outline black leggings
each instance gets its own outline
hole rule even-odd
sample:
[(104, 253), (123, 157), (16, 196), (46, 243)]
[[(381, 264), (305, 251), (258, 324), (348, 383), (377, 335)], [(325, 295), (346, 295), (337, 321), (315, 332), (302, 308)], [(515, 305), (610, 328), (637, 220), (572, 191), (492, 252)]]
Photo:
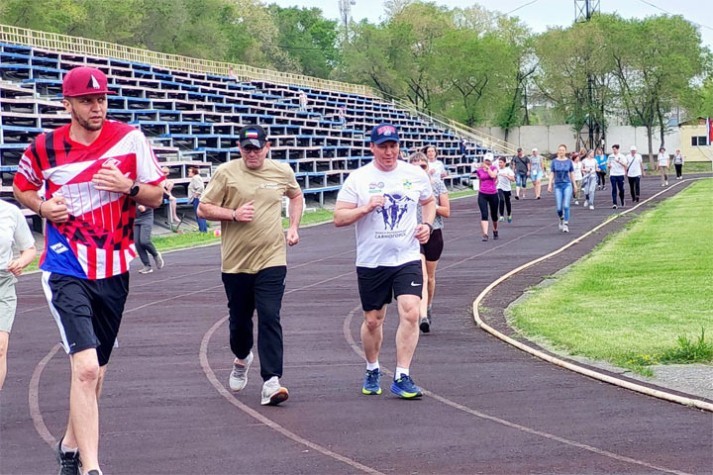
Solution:
[(606, 183), (605, 179), (606, 177), (606, 171), (597, 171), (597, 184), (603, 188), (605, 187)]
[(486, 194), (479, 191), (478, 198), (478, 205), (480, 210), (481, 216), (481, 221), (488, 221), (489, 218), (488, 213), (488, 207), (490, 210), (490, 216), (493, 222), (496, 223), (498, 215), (498, 208), (499, 200), (497, 194)]
[[(498, 189), (499, 207), (499, 214), (504, 217), (512, 215), (511, 206), (511, 191), (499, 190)], [(507, 210), (507, 215), (505, 214), (505, 210)]]
[(640, 193), (640, 175), (635, 177), (628, 177), (628, 180), (632, 201), (637, 202), (639, 201)]
[(675, 169), (677, 178), (680, 178), (682, 175), (682, 168), (683, 164), (674, 164)]

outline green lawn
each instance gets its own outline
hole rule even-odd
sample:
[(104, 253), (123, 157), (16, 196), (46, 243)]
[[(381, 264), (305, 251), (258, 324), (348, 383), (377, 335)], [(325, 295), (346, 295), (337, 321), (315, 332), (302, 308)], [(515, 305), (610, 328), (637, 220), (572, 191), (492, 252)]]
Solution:
[(713, 179), (697, 183), (638, 218), (623, 231), (608, 239), (592, 253), (556, 279), (553, 285), (537, 289), (530, 298), (510, 310), (508, 316), (515, 327), (531, 338), (572, 354), (605, 361), (646, 374), (651, 374), (646, 366), (659, 363), (695, 361), (713, 363), (713, 218)]

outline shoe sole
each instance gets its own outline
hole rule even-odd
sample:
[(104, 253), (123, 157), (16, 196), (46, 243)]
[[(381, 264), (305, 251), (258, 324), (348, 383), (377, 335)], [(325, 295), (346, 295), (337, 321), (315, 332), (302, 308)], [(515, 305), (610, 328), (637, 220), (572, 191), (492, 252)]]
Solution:
[(422, 321), (419, 326), (420, 330), (424, 333), (429, 333), (430, 331), (430, 323), (427, 321)]
[(392, 385), (391, 390), (392, 393), (399, 397), (403, 399), (417, 399), (422, 397), (422, 393), (410, 393), (400, 390), (399, 388)]
[(380, 388), (379, 387), (378, 391), (372, 391), (362, 387), (362, 394), (365, 395), (381, 395), (382, 393), (382, 389)]
[(286, 388), (283, 387), (279, 389), (266, 400), (264, 398), (261, 402), (261, 405), (266, 406), (275, 406), (280, 404), (285, 401), (289, 398), (289, 394)]

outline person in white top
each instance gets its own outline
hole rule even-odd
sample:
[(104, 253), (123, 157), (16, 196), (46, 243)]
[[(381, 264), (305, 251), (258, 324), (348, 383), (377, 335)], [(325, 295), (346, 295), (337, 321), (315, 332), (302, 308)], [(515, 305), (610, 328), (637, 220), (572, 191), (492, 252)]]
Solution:
[(619, 144), (612, 145), (612, 153), (608, 158), (608, 167), (610, 172), (610, 176), (612, 203), (612, 208), (617, 210), (617, 193), (622, 207), (623, 207), (625, 203), (624, 179), (626, 172), (627, 161), (625, 156), (619, 153)]
[(627, 174), (630, 190), (632, 201), (637, 204), (640, 200), (640, 181), (642, 176), (644, 176), (644, 172), (643, 161), (641, 155), (637, 153), (637, 148), (633, 144), (630, 149), (630, 153), (627, 157)]
[(676, 149), (675, 153), (673, 157), (673, 163), (675, 168), (676, 174), (676, 179), (681, 181), (682, 177), (682, 169), (684, 162), (684, 157), (681, 152), (680, 149)]
[(512, 223), (511, 195), (512, 189), (512, 183), (515, 182), (515, 175), (513, 171), (506, 162), (506, 157), (498, 157), (498, 168), (497, 187), (499, 199), (499, 212), (500, 216), (498, 220), (501, 222), (505, 220), (506, 216), (505, 213), (507, 210), (507, 222)]
[[(359, 292), (364, 315), (361, 331), (362, 344), (367, 364), (362, 393), (366, 395), (381, 395), (379, 355), (383, 339), (383, 324), (387, 306), (394, 295), (398, 303), (399, 324), (396, 334), (396, 369), (390, 391), (403, 399), (421, 398), (423, 392), (411, 379), (409, 369), (419, 337), (419, 311), (423, 282), (423, 276), (420, 258), (420, 245), (426, 243), (430, 238), (436, 213), (436, 207), (429, 177), (417, 167), (399, 161), (399, 136), (397, 128), (393, 124), (383, 123), (374, 127), (371, 133), (370, 150), (374, 157), (373, 161), (350, 173), (338, 194), (334, 214), (334, 224), (338, 227), (356, 224), (357, 255), (356, 260)], [(422, 204), (422, 223), (417, 220), (417, 205)]]
[(667, 186), (668, 184), (669, 157), (664, 147), (660, 147), (657, 159), (657, 169), (659, 170), (661, 178), (661, 186)]
[(573, 163), (574, 173), (574, 183), (573, 196), (575, 205), (579, 205), (579, 200), (581, 189), (581, 185), (583, 176), (582, 171), (582, 165), (581, 160), (586, 152), (583, 148), (579, 153), (573, 153), (571, 159)]
[(438, 178), (442, 179), (448, 176), (448, 174), (444, 164), (441, 160), (437, 159), (437, 151), (436, 146), (430, 145), (426, 147), (425, 152), (429, 162), (429, 174)]
[[(7, 371), (7, 361), (6, 357), (10, 334), (16, 312), (17, 300), (15, 289), (16, 277), (20, 275), (25, 267), (31, 263), (36, 254), (35, 241), (23, 214), (15, 205), (0, 199), (0, 391), (3, 386)], [(14, 257), (13, 246), (20, 251), (19, 257)]]
[(583, 176), (581, 184), (585, 197), (584, 207), (589, 207), (590, 211), (594, 209), (595, 193), (597, 189), (598, 179), (597, 173), (598, 169), (598, 163), (595, 157), (595, 150), (590, 150), (582, 162), (582, 174)]

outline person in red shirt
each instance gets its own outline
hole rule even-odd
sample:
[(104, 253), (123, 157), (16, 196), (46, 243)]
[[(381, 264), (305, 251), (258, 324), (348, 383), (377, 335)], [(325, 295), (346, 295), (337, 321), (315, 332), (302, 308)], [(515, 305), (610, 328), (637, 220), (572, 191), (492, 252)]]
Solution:
[[(40, 261), (43, 288), (52, 314), (59, 328), (63, 345), (70, 358), (71, 376), (68, 427), (56, 447), (62, 474), (78, 474), (80, 465), (85, 473), (93, 475), (101, 474), (98, 458), (98, 400), (108, 361), (115, 343), (128, 293), (130, 261), (138, 255), (132, 238), (137, 203), (154, 209), (161, 204), (163, 191), (161, 183), (165, 178), (146, 138), (138, 129), (106, 118), (108, 86), (105, 74), (96, 68), (78, 67), (68, 72), (63, 79), (63, 103), (71, 118), (71, 123), (38, 136), (22, 155), (13, 185), (16, 199), (46, 220), (45, 245)], [(44, 199), (39, 193), (44, 187)]]

